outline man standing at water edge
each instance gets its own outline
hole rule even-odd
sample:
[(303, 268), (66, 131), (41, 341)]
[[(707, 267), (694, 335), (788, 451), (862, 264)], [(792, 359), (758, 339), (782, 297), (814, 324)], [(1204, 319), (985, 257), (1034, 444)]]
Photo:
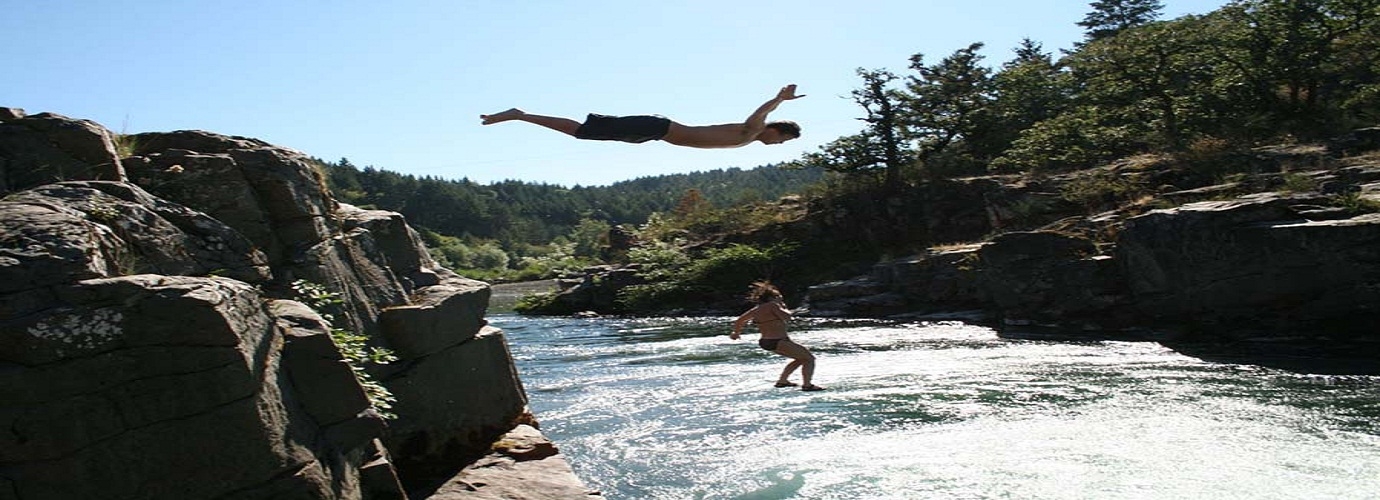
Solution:
[(789, 381), (789, 377), (797, 368), (801, 368), (802, 376), (801, 391), (819, 391), (825, 388), (812, 384), (812, 377), (815, 365), (815, 357), (804, 347), (791, 341), (787, 335), (785, 322), (791, 318), (791, 313), (785, 308), (784, 299), (779, 290), (767, 281), (760, 281), (753, 284), (748, 299), (758, 304), (735, 320), (730, 338), (737, 341), (745, 325), (750, 321), (756, 324), (761, 334), (758, 344), (760, 348), (791, 358), (791, 362), (786, 365), (775, 384), (779, 388), (797, 385)]
[(744, 146), (755, 141), (770, 145), (782, 143), (800, 136), (801, 131), (799, 125), (789, 121), (766, 122), (766, 117), (782, 102), (805, 96), (795, 95), (796, 85), (792, 84), (781, 88), (776, 97), (763, 104), (743, 122), (703, 126), (684, 125), (661, 116), (646, 115), (630, 116), (609, 116), (590, 113), (583, 124), (567, 118), (530, 114), (516, 108), (489, 115), (481, 115), (482, 125), (488, 125), (513, 120), (529, 122), (585, 140), (609, 140), (635, 143), (662, 140), (674, 145), (699, 148), (734, 148)]

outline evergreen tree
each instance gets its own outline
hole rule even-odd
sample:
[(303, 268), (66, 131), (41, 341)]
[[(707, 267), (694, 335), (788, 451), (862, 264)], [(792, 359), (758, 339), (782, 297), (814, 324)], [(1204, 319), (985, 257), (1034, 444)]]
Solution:
[(852, 92), (853, 101), (865, 110), (865, 116), (859, 119), (867, 124), (863, 131), (857, 134), (842, 137), (822, 146), (819, 151), (806, 154), (794, 164), (800, 167), (822, 168), (829, 171), (853, 175), (862, 173), (871, 174), (879, 171), (883, 172), (883, 185), (889, 190), (898, 189), (901, 183), (903, 169), (914, 163), (914, 152), (903, 137), (902, 125), (902, 104), (908, 97), (899, 90), (890, 88), (890, 84), (899, 78), (894, 74), (884, 70), (867, 70), (859, 68), (855, 71), (863, 80), (862, 87)]
[(1071, 107), (1075, 93), (1075, 86), (1071, 75), (1045, 51), (1039, 43), (1027, 38), (1014, 50), (1015, 58), (1005, 63), (993, 78), (992, 122), (981, 137), (975, 138), (975, 149), (988, 152), (994, 157), (1009, 149), (1022, 132), (1043, 121), (1056, 117)]
[(1233, 95), (1237, 113), (1251, 117), (1252, 134), (1271, 130), (1303, 138), (1314, 138), (1328, 135), (1350, 126), (1373, 124), (1380, 113), (1380, 20), (1380, 0), (1253, 0), (1239, 2), (1225, 8), (1215, 16), (1224, 27), (1215, 41), (1223, 47), (1218, 53), (1232, 82), (1248, 93)]
[(977, 53), (983, 47), (983, 43), (974, 43), (967, 47), (956, 51), (936, 64), (928, 66), (924, 64), (922, 54), (912, 55), (910, 67), (917, 73), (907, 79), (908, 97), (905, 102), (903, 131), (905, 138), (914, 141), (918, 160), (930, 176), (941, 177), (957, 174), (984, 170), (985, 166), (976, 162), (981, 154), (959, 141), (978, 139), (992, 124), (991, 108), (993, 83), (990, 69), (981, 64), (983, 57)]
[(1127, 29), (1147, 24), (1157, 19), (1164, 5), (1158, 0), (1098, 0), (1089, 4), (1093, 9), (1077, 25), (1086, 29), (1086, 40), (1090, 42), (1103, 39), (1117, 34)]

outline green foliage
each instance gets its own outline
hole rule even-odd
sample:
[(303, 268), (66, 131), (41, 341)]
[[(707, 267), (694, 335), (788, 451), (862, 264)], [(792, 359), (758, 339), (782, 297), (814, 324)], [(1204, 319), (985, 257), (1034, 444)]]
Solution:
[(531, 314), (543, 311), (555, 300), (556, 293), (539, 293), (524, 296), (519, 299), (514, 306), (514, 312), (521, 314)]
[(390, 391), (365, 370), (368, 364), (387, 364), (397, 360), (396, 356), (388, 349), (367, 346), (369, 338), (334, 326), (334, 317), (329, 311), (339, 308), (343, 302), (338, 293), (331, 292), (322, 285), (303, 280), (297, 280), (292, 283), (292, 288), (298, 300), (312, 308), (330, 325), (331, 336), (342, 355), (351, 368), (358, 382), (364, 390), (370, 402), (372, 409), (385, 418), (397, 418), (391, 413), (392, 405), (397, 401)]
[(600, 257), (601, 251), (607, 244), (607, 240), (611, 225), (605, 221), (588, 218), (583, 218), (571, 231), (569, 235), (573, 248), (571, 249), (573, 256), (591, 259), (596, 259)]
[(651, 283), (627, 287), (620, 292), (619, 299), (625, 309), (635, 312), (655, 311), (677, 306), (693, 306), (724, 299), (725, 291), (741, 291), (756, 280), (776, 278), (784, 274), (797, 247), (793, 244), (783, 243), (766, 247), (738, 244), (705, 250), (701, 255), (692, 257), (682, 249), (669, 244), (654, 245), (650, 248), (637, 249), (630, 253), (630, 258), (644, 269), (644, 275)]
[(886, 137), (899, 137), (899, 150), (914, 152), (914, 164), (924, 168), (928, 179), (980, 171), (1040, 174), (1086, 168), (1116, 158), (1144, 153), (1182, 153), (1203, 138), (1217, 138), (1244, 145), (1288, 137), (1308, 139), (1326, 137), (1356, 126), (1373, 125), (1380, 115), (1380, 5), (1376, 0), (1239, 0), (1209, 14), (1156, 22), (1163, 3), (1153, 0), (1098, 0), (1080, 25), (1088, 30), (1088, 39), (1057, 62), (1030, 39), (1016, 49), (1016, 57), (994, 72), (982, 64), (975, 43), (930, 66), (913, 54), (904, 90), (878, 87), (896, 77), (882, 69), (863, 73), (864, 85), (854, 92), (869, 125), (862, 133), (838, 139), (798, 162), (850, 174), (870, 173), (886, 163)]
[(972, 138), (982, 136), (993, 120), (991, 107), (994, 97), (992, 71), (982, 63), (983, 57), (977, 53), (984, 47), (984, 43), (973, 43), (932, 65), (924, 65), (922, 53), (910, 57), (913, 75), (907, 79), (902, 136), (913, 140), (918, 160), (932, 177), (946, 177), (983, 171), (981, 167), (973, 168), (990, 153), (973, 148)]
[(742, 244), (733, 244), (726, 247), (708, 250), (701, 258), (694, 260), (687, 270), (685, 279), (700, 286), (716, 290), (737, 290), (746, 289), (748, 284), (761, 279), (775, 277), (786, 260), (796, 247), (792, 244), (779, 244), (763, 248)]
[(500, 281), (545, 278), (572, 269), (577, 270), (602, 259), (609, 226), (620, 224), (643, 224), (653, 213), (671, 213), (681, 195), (692, 189), (698, 193), (704, 207), (733, 205), (798, 192), (822, 178), (824, 170), (816, 168), (792, 169), (769, 166), (747, 170), (732, 168), (693, 173), (640, 178), (599, 187), (568, 187), (512, 181), (481, 185), (465, 179), (453, 180), (405, 175), (370, 167), (358, 168), (346, 159), (333, 163), (316, 160), (333, 195), (342, 202), (364, 207), (400, 212), (421, 232), (435, 260), (474, 278)]
[(652, 281), (659, 281), (678, 278), (683, 269), (689, 266), (692, 260), (689, 254), (680, 246), (673, 242), (667, 242), (656, 240), (650, 240), (647, 244), (631, 249), (628, 255), (630, 262), (641, 265), (644, 269), (643, 276)]
[(1129, 176), (1106, 170), (1097, 170), (1078, 177), (1064, 184), (1061, 190), (1061, 197), (1068, 201), (1082, 205), (1091, 212), (1113, 207), (1137, 199), (1145, 193), (1144, 186)]
[(1156, 19), (1163, 8), (1162, 3), (1157, 0), (1096, 0), (1089, 5), (1095, 9), (1086, 15), (1084, 19), (1077, 24), (1087, 30), (1087, 39), (1093, 41), (1103, 39), (1117, 34), (1131, 28), (1144, 25)]
[(114, 144), (117, 155), (121, 158), (127, 158), (135, 155), (138, 147), (138, 141), (137, 136), (125, 134), (112, 134), (112, 140)]
[(1380, 202), (1372, 198), (1366, 197), (1357, 192), (1351, 192), (1334, 196), (1332, 201), (1336, 204), (1344, 208), (1353, 214), (1363, 214), (1380, 212)]
[(1303, 173), (1293, 172), (1289, 172), (1282, 175), (1283, 186), (1283, 190), (1287, 192), (1312, 192), (1317, 190), (1319, 185), (1318, 181), (1313, 177)]
[(1136, 134), (1133, 130), (1108, 123), (1108, 114), (1096, 107), (1083, 107), (1038, 123), (1022, 132), (1009, 149), (991, 163), (990, 168), (998, 172), (1023, 172), (1042, 174), (1087, 168), (1134, 151), (1133, 138)]

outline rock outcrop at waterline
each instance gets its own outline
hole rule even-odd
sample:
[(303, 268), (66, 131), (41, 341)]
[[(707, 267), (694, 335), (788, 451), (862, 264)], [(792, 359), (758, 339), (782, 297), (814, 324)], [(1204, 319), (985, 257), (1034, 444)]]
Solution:
[[(1269, 191), (1232, 196), (1235, 185), (1214, 186), (1168, 194), (1189, 202), (1169, 208), (1108, 213), (1069, 219), (1040, 231), (1006, 233), (981, 243), (937, 249), (910, 258), (881, 262), (866, 276), (811, 287), (808, 308), (818, 315), (918, 317), (968, 311), (1011, 333), (1036, 329), (1104, 336), (1111, 332), (1138, 332), (1156, 339), (1231, 341), (1380, 342), (1374, 325), (1380, 324), (1380, 215), (1366, 208), (1380, 205), (1380, 164), (1361, 158), (1348, 165), (1327, 166), (1293, 173), (1319, 190)], [(1113, 235), (1096, 244), (1087, 234)], [(1223, 198), (1190, 201), (1194, 197)]]
[[(1362, 129), (1324, 145), (1273, 146), (1234, 152), (1198, 163), (1167, 157), (1125, 159), (1103, 167), (1035, 178), (1008, 175), (934, 181), (879, 199), (866, 199), (867, 191), (801, 203), (797, 215), (747, 233), (713, 235), (720, 241), (765, 246), (788, 242), (801, 244), (781, 266), (808, 262), (812, 272), (833, 265), (855, 275), (848, 279), (798, 287), (791, 300), (804, 296), (805, 314), (817, 316), (965, 320), (997, 327), (1004, 335), (1151, 339), (1174, 343), (1255, 341), (1259, 344), (1328, 345), (1380, 351), (1380, 201), (1380, 130)], [(645, 281), (634, 268), (588, 268), (583, 279), (565, 281), (562, 291), (534, 302), (534, 314), (621, 313), (613, 301), (627, 285)], [(735, 314), (747, 305), (735, 302), (738, 290), (712, 289), (692, 305), (691, 314)], [(897, 253), (925, 247), (919, 254), (876, 262), (864, 275), (850, 265), (883, 249)], [(779, 273), (779, 282), (802, 281), (800, 274)], [(1369, 369), (1380, 373), (1380, 360)]]
[[(532, 420), (502, 332), (485, 324), (488, 284), (463, 278), (435, 264), (400, 215), (344, 206), (332, 200), (310, 162), (302, 154), (247, 138), (189, 131), (125, 136), (119, 149), (107, 130), (92, 122), (4, 109), (0, 116), (0, 294), (0, 429), (0, 498), (37, 499), (98, 498), (296, 498), (313, 499), (462, 498), (485, 494), (486, 487), (440, 493), (438, 486), (486, 455), (503, 436)], [(392, 349), (400, 360), (366, 369), (396, 396), (394, 421), (381, 418), (330, 334), (337, 327), (368, 336), (370, 345)], [(524, 456), (523, 474), (486, 476), (486, 481), (507, 492), (546, 484), (533, 498), (586, 496), (560, 455)], [(298, 301), (288, 285), (299, 280), (317, 283), (342, 300), (329, 311), (317, 311)]]

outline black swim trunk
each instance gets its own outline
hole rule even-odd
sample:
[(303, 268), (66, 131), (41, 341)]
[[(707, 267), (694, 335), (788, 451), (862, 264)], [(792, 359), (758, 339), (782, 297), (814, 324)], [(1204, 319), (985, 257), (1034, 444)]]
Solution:
[(759, 339), (759, 347), (765, 350), (775, 352), (780, 342), (786, 339)]
[(640, 143), (662, 139), (667, 133), (671, 123), (669, 119), (661, 116), (640, 115), (630, 116), (610, 116), (591, 113), (575, 132), (575, 138), (591, 140), (608, 140), (635, 143)]

